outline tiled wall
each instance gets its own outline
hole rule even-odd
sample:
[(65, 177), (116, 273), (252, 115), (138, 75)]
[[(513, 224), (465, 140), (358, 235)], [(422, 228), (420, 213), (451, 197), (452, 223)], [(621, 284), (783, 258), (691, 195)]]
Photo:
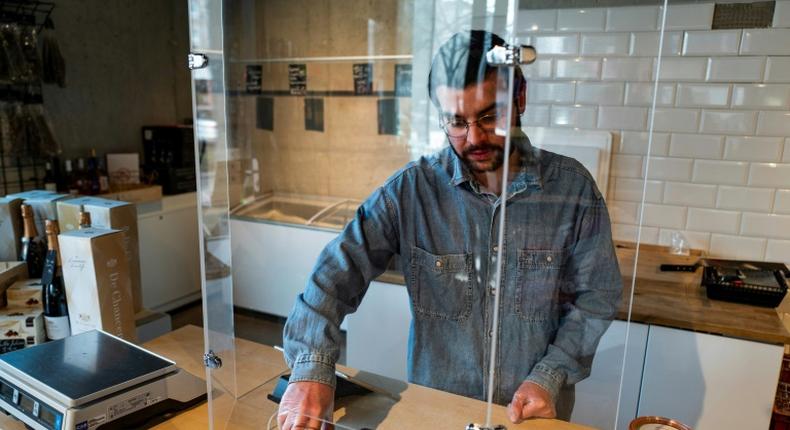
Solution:
[(635, 240), (644, 176), (648, 174), (642, 236), (643, 242), (668, 244), (673, 231), (682, 232), (695, 248), (705, 249), (716, 256), (790, 262), (790, 44), (790, 1), (777, 1), (772, 28), (757, 29), (711, 30), (714, 3), (670, 5), (668, 9), (649, 166), (647, 150), (662, 9), (656, 6), (519, 11), (519, 40), (536, 45), (540, 60), (524, 69), (529, 79), (528, 105), (525, 120), (526, 125), (610, 130), (614, 136), (609, 202), (616, 239)]

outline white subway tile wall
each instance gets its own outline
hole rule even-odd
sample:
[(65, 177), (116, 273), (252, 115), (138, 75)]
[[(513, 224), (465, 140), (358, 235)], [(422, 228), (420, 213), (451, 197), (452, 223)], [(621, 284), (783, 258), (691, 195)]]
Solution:
[(760, 136), (790, 136), (790, 112), (762, 111), (759, 114), (756, 134)]
[(657, 30), (659, 21), (659, 8), (656, 6), (632, 6), (630, 7), (616, 7), (607, 9), (606, 31), (614, 32), (625, 31), (644, 31)]
[(740, 225), (741, 212), (733, 211), (727, 211), (715, 209), (706, 209), (690, 207), (688, 214), (687, 228), (695, 231), (703, 230), (716, 233), (738, 234)]
[(709, 207), (715, 207), (717, 187), (714, 185), (706, 185), (681, 182), (666, 182), (665, 187), (663, 203), (674, 205)]
[[(774, 83), (786, 83), (790, 82), (790, 57), (767, 57), (766, 63), (765, 82)], [(759, 82), (759, 79), (755, 80)]]
[(720, 161), (704, 160), (695, 160), (694, 163), (692, 182), (697, 183), (702, 183), (726, 185), (746, 185), (748, 177), (749, 163), (743, 162)]
[[(523, 124), (556, 127), (576, 127), (610, 131), (613, 137), (608, 202), (613, 222), (613, 236), (621, 240), (636, 240), (639, 207), (644, 197), (645, 209), (641, 240), (647, 243), (670, 244), (672, 232), (681, 232), (693, 246), (721, 257), (790, 261), (790, 236), (790, 0), (777, 1), (772, 28), (711, 30), (714, 2), (669, 5), (658, 83), (655, 83), (662, 8), (658, 6), (638, 6), (602, 8), (520, 11), (518, 33), (538, 48), (539, 61), (523, 68), (529, 82), (529, 100)], [(655, 116), (650, 115), (657, 84)], [(654, 131), (651, 137), (648, 133), (652, 118)], [(648, 138), (653, 139), (648, 158)]]
[[(671, 30), (707, 30), (711, 28), (712, 19), (714, 10), (714, 3), (708, 3), (706, 4), (679, 4), (669, 5), (666, 16), (666, 29)], [(661, 17), (659, 15), (659, 23)]]
[(580, 82), (576, 84), (576, 97), (575, 101), (577, 104), (623, 105), (624, 93), (625, 83), (618, 83), (588, 82)]
[(712, 31), (686, 31), (683, 43), (682, 54), (691, 56), (724, 55), (737, 55), (738, 51), (739, 41), (741, 37), (741, 30), (716, 30)]
[(775, 1), (775, 6), (774, 17), (772, 26), (775, 28), (786, 28), (790, 27), (790, 1), (785, 0)]
[(752, 134), (754, 132), (756, 120), (756, 113), (752, 111), (703, 110), (702, 121), (700, 131), (704, 133)]
[(552, 126), (584, 128), (595, 128), (596, 120), (597, 108), (586, 106), (563, 106), (553, 105), (551, 109), (551, 117), (550, 121)]
[[(619, 148), (614, 150), (623, 153), (647, 155), (648, 144), (650, 146), (650, 151), (651, 155), (664, 156), (668, 154), (670, 142), (670, 134), (666, 133), (655, 133), (622, 131)], [(652, 137), (652, 142), (649, 141)]]
[(716, 207), (721, 209), (738, 210), (758, 211), (767, 213), (771, 211), (774, 199), (774, 189), (768, 189), (743, 187), (723, 186), (718, 187), (717, 203)]
[(774, 204), (774, 208), (773, 212), (781, 214), (790, 214), (790, 190), (785, 189), (781, 190), (777, 190)]
[[(632, 106), (651, 106), (653, 101), (653, 97), (655, 90), (655, 83), (642, 83), (630, 82), (626, 84), (626, 91), (625, 104)], [(675, 102), (675, 84), (659, 83), (656, 98), (656, 106), (673, 106)]]
[(565, 32), (586, 31), (603, 31), (605, 27), (606, 13), (606, 8), (589, 8), (587, 9), (562, 9), (558, 11), (557, 24), (557, 31)]
[(742, 161), (758, 161), (777, 162), (781, 161), (783, 142), (783, 138), (767, 137), (739, 136), (727, 136), (726, 141), (724, 155), (724, 159)]
[(766, 61), (765, 57), (710, 57), (708, 61), (706, 80), (710, 82), (758, 82), (762, 81)]
[(599, 79), (601, 72), (601, 60), (592, 60), (577, 58), (574, 59), (557, 59), (555, 63), (555, 77), (559, 79)]
[(740, 55), (790, 55), (790, 43), (786, 42), (790, 39), (790, 29), (745, 29), (743, 32), (740, 49)]
[(730, 86), (721, 84), (701, 84), (679, 83), (677, 87), (677, 106), (688, 107), (727, 107), (729, 104)]
[(737, 236), (718, 234), (714, 233), (711, 237), (711, 243), (709, 251), (712, 256), (734, 259), (763, 260), (765, 253), (766, 239), (741, 236)]
[[(656, 56), (658, 52), (661, 32), (636, 32), (631, 34), (630, 56)], [(662, 56), (680, 55), (683, 36), (683, 32), (665, 32), (662, 50)]]
[(676, 157), (701, 158), (704, 159), (721, 159), (724, 137), (719, 135), (686, 134), (680, 133), (672, 133), (669, 155)]
[[(670, 57), (666, 58), (661, 58), (660, 70), (658, 74), (660, 81), (704, 81), (706, 76), (707, 62), (707, 58), (699, 57), (685, 57), (681, 58)], [(658, 63), (658, 57), (655, 62)]]
[(581, 42), (581, 55), (628, 55), (629, 51), (630, 35), (627, 33), (604, 33), (602, 34), (594, 34), (582, 35)]

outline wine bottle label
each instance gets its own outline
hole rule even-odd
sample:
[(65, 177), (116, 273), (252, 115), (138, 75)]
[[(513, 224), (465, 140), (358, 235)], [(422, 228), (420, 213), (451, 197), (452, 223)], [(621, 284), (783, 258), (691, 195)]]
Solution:
[(56, 340), (67, 337), (71, 334), (68, 316), (52, 317), (45, 316), (45, 326), (47, 339)]

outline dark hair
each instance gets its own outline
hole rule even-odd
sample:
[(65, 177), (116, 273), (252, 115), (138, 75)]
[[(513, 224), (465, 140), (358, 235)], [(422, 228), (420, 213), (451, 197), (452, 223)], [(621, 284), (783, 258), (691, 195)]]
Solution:
[[(507, 43), (496, 34), (482, 30), (471, 30), (456, 33), (441, 46), (433, 58), (428, 79), (428, 91), (431, 99), (435, 105), (439, 107), (435, 92), (437, 87), (443, 85), (450, 88), (461, 89), (484, 82), (491, 75), (498, 72), (498, 67), (489, 65), (486, 59), (486, 53), (495, 46), (503, 46)], [(520, 67), (516, 67), (515, 72), (514, 94), (521, 90), (521, 86), (525, 83)]]

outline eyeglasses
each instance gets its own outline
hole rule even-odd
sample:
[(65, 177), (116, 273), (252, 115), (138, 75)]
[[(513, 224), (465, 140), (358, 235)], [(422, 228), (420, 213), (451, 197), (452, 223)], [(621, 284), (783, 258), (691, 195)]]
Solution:
[(469, 132), (469, 128), (472, 124), (476, 124), (480, 129), (487, 133), (491, 133), (495, 131), (497, 125), (503, 123), (503, 118), (496, 114), (490, 114), (479, 117), (477, 120), (469, 122), (464, 119), (456, 117), (444, 118), (441, 122), (440, 126), (449, 138), (466, 138)]

